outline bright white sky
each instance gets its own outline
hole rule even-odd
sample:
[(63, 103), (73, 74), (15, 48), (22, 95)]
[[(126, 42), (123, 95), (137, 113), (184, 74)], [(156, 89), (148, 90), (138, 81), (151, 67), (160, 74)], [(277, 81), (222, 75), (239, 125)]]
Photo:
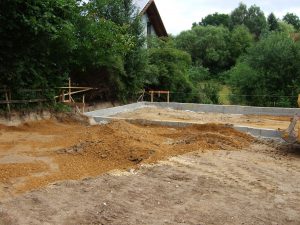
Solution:
[[(193, 22), (199, 22), (204, 17), (209, 14), (212, 14), (216, 12), (223, 13), (230, 13), (234, 8), (238, 7), (241, 0), (155, 0), (157, 6), (162, 18), (166, 28), (168, 32), (175, 35), (180, 33), (181, 31), (190, 29)], [(294, 13), (300, 16), (300, 0), (246, 0), (242, 1), (248, 6), (255, 4), (261, 8), (265, 13), (267, 17), (273, 11), (277, 17), (281, 18), (288, 12)]]

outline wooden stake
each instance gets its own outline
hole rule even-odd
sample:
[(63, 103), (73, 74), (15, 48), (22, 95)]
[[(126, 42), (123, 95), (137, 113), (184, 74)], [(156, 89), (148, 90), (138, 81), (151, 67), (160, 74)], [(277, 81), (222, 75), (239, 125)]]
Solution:
[(7, 102), (7, 107), (9, 114), (10, 112), (10, 107), (9, 100), (10, 102), (8, 92), (6, 89), (5, 94), (5, 98)]
[(83, 95), (83, 109), (82, 110), (84, 114), (85, 111), (85, 95)]
[(143, 90), (142, 99), (142, 103), (144, 100), (145, 90)]
[(151, 102), (154, 102), (154, 92), (153, 91), (149, 92), (151, 93)]
[(169, 104), (170, 100), (170, 92), (168, 90), (167, 97), (167, 101)]
[(68, 92), (69, 96), (69, 100), (71, 103), (71, 78), (69, 78), (69, 94)]
[(8, 97), (10, 102), (12, 100), (12, 96), (11, 91), (10, 89), (8, 93), (9, 96)]
[(299, 144), (300, 142), (300, 125), (298, 123), (298, 140), (297, 140)]
[(65, 97), (64, 90), (62, 90), (61, 102), (65, 102)]

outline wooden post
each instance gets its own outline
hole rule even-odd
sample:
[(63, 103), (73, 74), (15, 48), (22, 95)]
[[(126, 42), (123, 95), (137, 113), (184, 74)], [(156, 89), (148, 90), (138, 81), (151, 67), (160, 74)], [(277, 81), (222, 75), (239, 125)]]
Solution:
[(170, 100), (170, 92), (168, 90), (167, 95), (167, 101), (169, 104)]
[(298, 96), (298, 106), (300, 109), (300, 93)]
[(10, 91), (9, 89), (8, 96), (10, 102), (12, 99), (11, 89)]
[(154, 92), (152, 91), (150, 91), (151, 95), (151, 102), (154, 102)]
[(7, 107), (9, 114), (10, 112), (10, 107), (9, 100), (10, 102), (9, 97), (8, 92), (9, 91), (5, 90), (5, 98), (7, 102)]
[(299, 144), (300, 140), (300, 126), (298, 122), (298, 140), (297, 140)]
[(65, 94), (64, 90), (62, 90), (61, 101), (61, 102), (65, 102)]
[(145, 90), (143, 90), (142, 99), (142, 103), (144, 100)]
[(71, 102), (71, 78), (69, 78), (69, 102)]
[[(42, 91), (36, 91), (36, 98), (38, 99), (42, 99)], [(38, 102), (38, 104), (41, 110), (42, 106), (42, 102)]]
[(82, 110), (84, 114), (85, 111), (85, 95), (83, 95), (83, 109)]

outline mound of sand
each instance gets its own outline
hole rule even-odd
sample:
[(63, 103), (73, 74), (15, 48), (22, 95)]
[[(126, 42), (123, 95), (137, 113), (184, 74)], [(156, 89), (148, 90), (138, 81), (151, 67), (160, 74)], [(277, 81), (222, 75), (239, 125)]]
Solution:
[[(61, 180), (80, 179), (93, 176), (97, 176), (108, 171), (116, 169), (122, 169), (135, 168), (142, 163), (153, 163), (165, 159), (169, 157), (199, 150), (217, 150), (222, 149), (231, 150), (244, 148), (249, 146), (253, 142), (253, 138), (248, 135), (237, 131), (232, 128), (225, 125), (211, 124), (198, 125), (182, 128), (176, 128), (156, 126), (148, 126), (136, 125), (121, 121), (117, 121), (106, 125), (98, 126), (86, 126), (81, 123), (76, 123), (69, 121), (66, 123), (60, 123), (55, 120), (50, 120), (24, 124), (19, 127), (0, 127), (0, 181), (13, 185), (18, 192), (23, 192), (44, 186)], [(26, 164), (22, 163), (1, 163), (1, 158), (9, 155), (24, 155), (32, 157), (35, 161)], [(17, 185), (15, 181), (16, 177), (23, 177), (22, 182)], [(38, 160), (42, 157), (48, 159), (42, 163), (48, 162), (49, 165), (43, 164)], [(46, 174), (40, 175), (41, 171)]]

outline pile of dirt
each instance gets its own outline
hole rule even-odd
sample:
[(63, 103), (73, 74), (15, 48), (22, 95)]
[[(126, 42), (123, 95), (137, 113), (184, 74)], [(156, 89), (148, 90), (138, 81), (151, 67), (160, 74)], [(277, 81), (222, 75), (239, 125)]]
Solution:
[(14, 164), (16, 163), (10, 164), (0, 164), (0, 182), (6, 183), (7, 182), (11, 179), (28, 176), (31, 174), (35, 173), (39, 173), (47, 171), (49, 169), (47, 165), (43, 163), (39, 162), (35, 162), (37, 163), (24, 163)]
[[(5, 130), (5, 132), (15, 136), (13, 144), (5, 143), (6, 155), (11, 154), (16, 154), (26, 155), (32, 157), (47, 157), (54, 163), (46, 168), (42, 167), (42, 171), (47, 171), (47, 174), (40, 176), (35, 175), (41, 170), (35, 169), (38, 165), (32, 164), (32, 170), (26, 169), (29, 174), (21, 174), (20, 176), (26, 177), (25, 182), (15, 187), (18, 192), (23, 192), (41, 187), (61, 180), (78, 179), (94, 176), (116, 169), (123, 169), (136, 168), (142, 163), (153, 163), (167, 158), (173, 156), (200, 150), (214, 150), (224, 149), (228, 150), (239, 149), (247, 147), (253, 142), (253, 138), (246, 134), (237, 131), (232, 128), (225, 125), (212, 124), (198, 125), (182, 128), (177, 128), (157, 126), (148, 126), (136, 125), (121, 121), (117, 121), (106, 125), (98, 126), (86, 126), (80, 123), (69, 122), (67, 123), (59, 123), (56, 121), (51, 120), (25, 124), (19, 127), (11, 128), (0, 127), (0, 133)], [(24, 165), (20, 164), (5, 164), (4, 167), (12, 168), (6, 171), (21, 171)], [(13, 172), (10, 177), (9, 173), (5, 176), (5, 180), (13, 183), (15, 176)], [(23, 152), (19, 149), (17, 149), (26, 146), (27, 150)], [(32, 135), (30, 141), (25, 139), (28, 135)], [(35, 134), (38, 138), (35, 143), (33, 138)], [(42, 137), (46, 138), (42, 141), (38, 141)], [(56, 166), (58, 170), (50, 169)], [(0, 135), (0, 149), (2, 140)], [(3, 154), (0, 150), (0, 159)], [(4, 172), (0, 169), (0, 173)]]
[(249, 146), (253, 138), (246, 134), (237, 131), (224, 125), (210, 124), (198, 125), (182, 128), (169, 128), (158, 126), (144, 126), (131, 124), (123, 121), (117, 121), (110, 124), (100, 127), (96, 134), (88, 140), (75, 145), (65, 150), (66, 153), (76, 153), (82, 156), (92, 156), (96, 159), (97, 158), (115, 160), (119, 162), (126, 160), (136, 163), (143, 161), (148, 162), (154, 162), (158, 159), (163, 159), (170, 156), (198, 150), (223, 149), (229, 150), (234, 149), (240, 149)]

